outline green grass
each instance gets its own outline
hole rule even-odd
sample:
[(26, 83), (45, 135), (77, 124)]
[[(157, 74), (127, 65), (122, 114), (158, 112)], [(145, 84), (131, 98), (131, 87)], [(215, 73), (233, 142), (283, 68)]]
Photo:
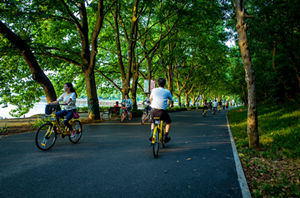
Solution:
[(229, 111), (228, 116), (232, 132), (246, 175), (253, 197), (300, 197), (300, 181), (299, 183), (300, 170), (300, 109), (298, 105), (294, 104), (270, 105), (263, 104), (258, 106), (258, 126), (260, 138), (260, 144), (261, 148), (259, 151), (248, 148), (247, 125), (247, 108), (243, 107), (237, 108)]

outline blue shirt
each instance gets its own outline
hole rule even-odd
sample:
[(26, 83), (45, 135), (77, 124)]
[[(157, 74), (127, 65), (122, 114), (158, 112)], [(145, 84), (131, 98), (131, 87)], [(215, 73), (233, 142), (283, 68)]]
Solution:
[(132, 105), (132, 100), (130, 99), (125, 99), (121, 102), (124, 103), (126, 107), (131, 107)]

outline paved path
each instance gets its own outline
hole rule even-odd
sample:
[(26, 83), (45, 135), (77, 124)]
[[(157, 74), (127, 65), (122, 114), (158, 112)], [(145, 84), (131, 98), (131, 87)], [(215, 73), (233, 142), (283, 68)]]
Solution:
[(153, 158), (152, 149), (147, 140), (149, 125), (141, 126), (137, 120), (122, 124), (116, 121), (84, 126), (84, 134), (80, 143), (76, 145), (72, 145), (67, 138), (58, 140), (52, 150), (44, 153), (36, 148), (34, 142), (34, 133), (30, 133), (5, 137), (0, 138), (0, 198), (25, 197), (118, 197), (164, 197), (206, 197), (241, 197), (241, 192), (237, 178), (230, 140), (226, 124), (225, 111), (214, 116), (210, 114), (204, 119), (198, 111), (171, 113), (173, 121), (171, 132), (172, 139), (165, 149), (161, 150), (158, 159)]

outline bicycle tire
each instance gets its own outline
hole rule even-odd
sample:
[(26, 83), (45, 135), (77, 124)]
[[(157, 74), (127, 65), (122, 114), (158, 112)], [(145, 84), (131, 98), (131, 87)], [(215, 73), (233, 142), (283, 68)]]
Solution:
[[(35, 143), (37, 147), (38, 148), (43, 151), (47, 151), (53, 147), (55, 143), (57, 138), (57, 134), (54, 128), (52, 123), (44, 123), (46, 124), (42, 124), (37, 131), (35, 137)], [(55, 131), (50, 135), (54, 134), (54, 136), (51, 144), (46, 148), (41, 145), (39, 141), (39, 136), (41, 133), (43, 128), (46, 127), (48, 131), (48, 129), (47, 126), (52, 128), (50, 129)], [(48, 138), (50, 138), (49, 136)]]
[(159, 149), (159, 142), (158, 137), (159, 133), (159, 129), (157, 129), (155, 140), (155, 143), (153, 145), (153, 152), (154, 158), (157, 158), (158, 157)]
[[(69, 134), (69, 141), (73, 143), (73, 144), (77, 144), (80, 140), (82, 136), (82, 130), (83, 132), (82, 127), (82, 125), (80, 121), (79, 120), (75, 120), (74, 122), (73, 120), (72, 127), (75, 128), (76, 132), (75, 138), (76, 137), (77, 137), (76, 139), (71, 137)], [(77, 126), (79, 126), (78, 130), (77, 128), (76, 130), (76, 123), (78, 124)]]
[(165, 131), (165, 127), (163, 127), (162, 132), (162, 139), (161, 144), (162, 142), (162, 148), (163, 148), (167, 147), (165, 145), (164, 139)]
[(159, 147), (159, 143), (155, 142), (153, 145), (153, 152), (154, 158), (157, 158), (158, 157)]

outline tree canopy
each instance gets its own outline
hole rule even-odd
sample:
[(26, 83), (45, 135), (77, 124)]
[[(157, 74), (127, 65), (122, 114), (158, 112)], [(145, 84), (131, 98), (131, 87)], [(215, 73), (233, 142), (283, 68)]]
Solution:
[[(45, 94), (50, 101), (56, 99), (56, 95), (62, 94), (62, 85), (67, 82), (73, 82), (80, 97), (88, 99), (90, 118), (95, 119), (99, 117), (98, 101), (100, 97), (130, 95), (136, 107), (138, 98), (144, 98), (144, 80), (154, 80), (161, 76), (167, 79), (167, 87), (180, 104), (193, 104), (201, 98), (222, 98), (238, 100), (247, 104), (247, 88), (242, 60), (237, 45), (231, 46), (226, 45), (227, 40), (238, 40), (235, 28), (236, 22), (233, 2), (228, 0), (209, 1), (203, 0), (183, 0), (179, 1), (169, 0), (116, 0), (110, 1), (98, 0), (81, 1), (49, 0), (8, 0), (0, 2), (0, 20), (1, 24), (0, 39), (0, 103), (17, 105), (17, 109), (12, 112), (16, 117), (25, 114)], [(299, 96), (300, 77), (299, 60), (299, 5), (296, 0), (292, 1), (277, 0), (269, 1), (249, 0), (245, 4), (249, 16), (246, 20), (248, 25), (249, 47), (251, 51), (253, 65), (256, 72), (257, 98), (259, 102), (294, 100)], [(29, 58), (24, 54), (24, 49), (18, 48), (14, 42), (7, 37), (8, 33), (4, 31), (4, 26), (28, 45), (25, 51), (33, 54)], [(35, 78), (37, 70), (32, 71), (32, 61), (44, 72), (43, 80), (50, 79), (45, 83), (41, 83)]]

